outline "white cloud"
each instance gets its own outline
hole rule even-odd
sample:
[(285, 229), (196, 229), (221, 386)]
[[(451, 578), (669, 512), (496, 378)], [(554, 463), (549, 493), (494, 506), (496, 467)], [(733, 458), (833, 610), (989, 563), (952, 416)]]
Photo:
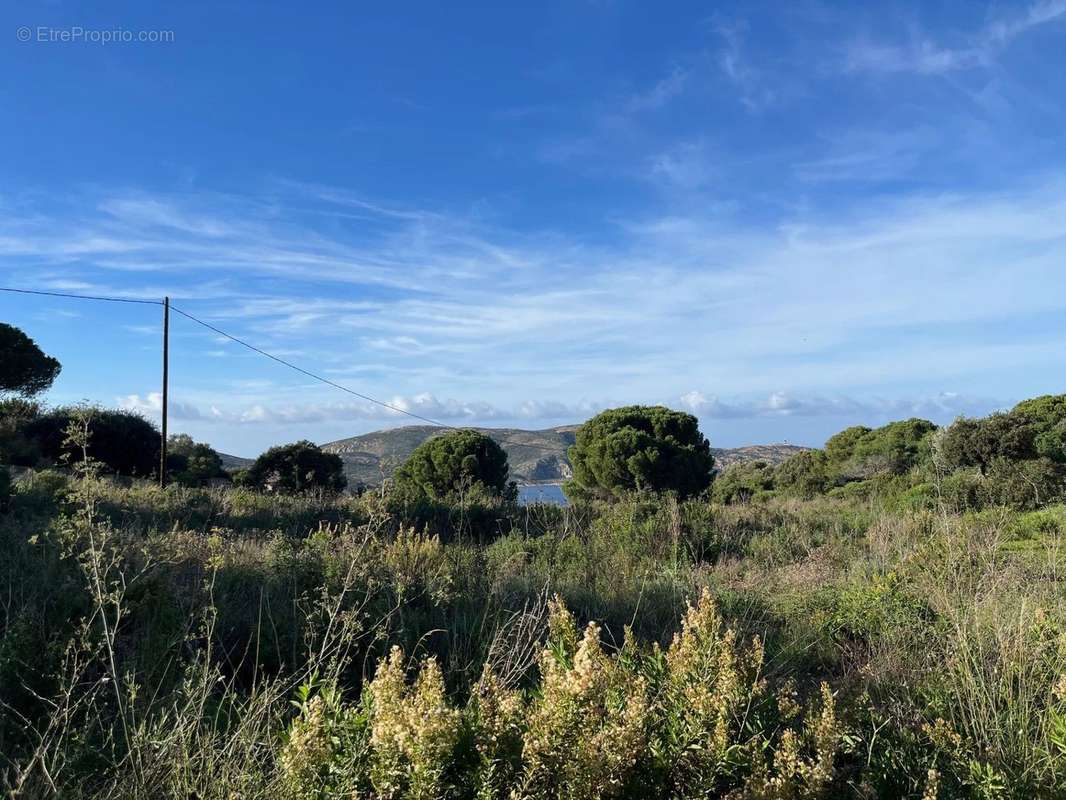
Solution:
[(701, 141), (677, 144), (652, 156), (648, 164), (648, 174), (652, 180), (687, 190), (696, 190), (709, 184), (713, 178), (717, 177), (717, 171), (708, 154), (705, 144)]
[(751, 63), (744, 50), (745, 38), (748, 26), (742, 21), (728, 23), (719, 19), (713, 27), (722, 40), (723, 45), (718, 55), (718, 65), (721, 71), (736, 88), (739, 101), (750, 111), (755, 112), (765, 109), (778, 99), (778, 92), (762, 72)]
[[(529, 398), (577, 406), (592, 386), (620, 402), (682, 395), (697, 377), (701, 385), (724, 386), (732, 396), (763, 395), (786, 389), (800, 397), (833, 393), (903, 395), (921, 383), (926, 394), (948, 385), (985, 392), (988, 363), (1029, 367), (1029, 376), (1055, 363), (1066, 336), (1032, 328), (1029, 323), (1066, 313), (1060, 252), (1066, 237), (1066, 183), (1052, 177), (999, 192), (908, 194), (857, 204), (828, 216), (796, 210), (779, 225), (744, 226), (726, 212), (707, 213), (705, 205), (658, 216), (619, 220), (608, 245), (556, 233), (524, 234), (431, 212), (386, 211), (380, 231), (368, 236), (364, 225), (321, 230), (279, 199), (277, 205), (288, 223), (273, 234), (257, 229), (258, 203), (199, 194), (196, 205), (234, 234), (217, 253), (208, 236), (128, 221), (128, 240), (155, 242), (135, 260), (157, 266), (151, 277), (159, 289), (128, 281), (124, 246), (95, 259), (46, 264), (50, 281), (98, 294), (170, 293), (189, 312), (312, 371), (352, 377), (352, 388), (376, 396), (414, 398), (430, 387), (438, 397), (478, 396), (492, 409), (469, 404), (432, 409), (441, 414), (518, 414)], [(300, 398), (292, 387), (276, 392), (240, 391), (225, 399), (236, 408), (299, 409), (303, 402), (323, 402), (322, 393)], [(216, 396), (233, 380), (266, 377), (297, 386), (307, 381), (251, 353), (226, 370)], [(216, 349), (215, 336), (172, 314), (172, 346), (180, 358), (192, 332), (204, 335), (194, 352)], [(31, 255), (44, 238), (60, 245), (68, 230), (61, 218), (36, 215), (38, 232), (24, 243)], [(253, 256), (276, 247), (292, 259), (285, 277)], [(198, 373), (200, 395), (184, 397), (204, 409), (216, 404), (209, 378)], [(30, 274), (22, 256), (0, 260), (13, 281)], [(114, 215), (82, 218), (80, 228), (102, 227), (113, 233)], [(326, 265), (312, 256), (320, 252), (355, 254)], [(0, 219), (0, 234), (19, 223), (17, 209)], [(358, 284), (362, 264), (371, 264), (375, 285)], [(304, 196), (285, 200), (298, 210)], [(352, 207), (378, 206), (352, 199)]]
[(723, 402), (714, 396), (693, 389), (680, 397), (681, 406), (698, 416), (711, 419), (730, 419), (797, 416), (806, 417), (864, 417), (872, 421), (885, 418), (900, 419), (914, 416), (931, 418), (938, 420), (950, 419), (962, 414), (983, 414), (1007, 404), (987, 398), (966, 396), (951, 392), (916, 398), (868, 398), (858, 399), (844, 396), (830, 397), (797, 397), (784, 392), (773, 392), (764, 398), (754, 400)]
[[(189, 402), (170, 400), (171, 419), (222, 423), (226, 425), (270, 425), (306, 426), (329, 422), (367, 422), (386, 425), (418, 425), (430, 420), (450, 425), (533, 424), (549, 422), (580, 423), (606, 408), (624, 404), (598, 401), (565, 402), (546, 399), (528, 400), (506, 408), (483, 401), (441, 400), (428, 392), (412, 396), (395, 396), (386, 401), (391, 408), (364, 401), (342, 402), (255, 403), (244, 406), (209, 406), (205, 409)], [(964, 414), (983, 414), (1010, 404), (1000, 401), (948, 392), (913, 398), (826, 396), (797, 396), (778, 390), (760, 398), (724, 400), (695, 389), (675, 398), (644, 397), (642, 402), (665, 405), (689, 411), (704, 420), (735, 420), (780, 417), (806, 417), (861, 418), (871, 421), (919, 416), (942, 421)], [(117, 398), (118, 406), (158, 419), (162, 406), (159, 392)]]
[[(451, 424), (478, 424), (491, 423), (495, 420), (582, 420), (606, 406), (596, 403), (571, 404), (540, 400), (523, 401), (513, 408), (501, 408), (485, 401), (461, 401), (453, 399), (439, 399), (428, 392), (411, 396), (395, 396), (384, 401), (389, 407), (365, 401), (349, 402), (308, 402), (285, 404), (254, 403), (243, 407), (210, 405), (207, 409), (182, 400), (169, 400), (169, 417), (178, 420), (213, 421), (228, 424), (268, 424), (305, 425), (324, 422), (367, 421), (394, 424), (424, 424), (427, 419)], [(150, 392), (143, 395), (136, 394), (115, 398), (118, 407), (158, 419), (162, 409), (162, 398), (159, 392)]]
[(889, 44), (862, 39), (849, 42), (845, 53), (845, 68), (852, 71), (891, 72), (909, 72), (932, 75), (990, 66), (1001, 51), (1022, 35), (1033, 29), (1062, 19), (1066, 12), (1066, 0), (1042, 0), (1031, 4), (1021, 14), (1003, 15), (991, 19), (977, 32), (967, 37), (964, 44), (957, 46), (943, 45), (924, 35), (916, 34), (904, 44)]
[(939, 138), (936, 132), (926, 127), (904, 130), (887, 131), (875, 130), (852, 130), (828, 139), (829, 154), (796, 164), (794, 168), (797, 177), (808, 182), (901, 180), (910, 177)]
[(625, 104), (625, 108), (630, 114), (645, 111), (658, 110), (683, 93), (690, 74), (686, 69), (675, 65), (670, 74), (659, 81), (648, 91), (631, 96)]

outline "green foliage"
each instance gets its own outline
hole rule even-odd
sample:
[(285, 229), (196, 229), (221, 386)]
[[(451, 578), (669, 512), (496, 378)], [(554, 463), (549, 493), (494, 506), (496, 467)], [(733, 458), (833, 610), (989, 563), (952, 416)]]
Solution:
[(826, 491), (830, 485), (828, 459), (825, 451), (809, 450), (797, 453), (779, 465), (774, 472), (774, 486), (783, 492), (806, 500)]
[[(783, 488), (751, 504), (638, 493), (561, 508), (518, 507), (481, 485), (450, 499), (418, 501), (431, 515), (416, 525), (398, 496), (377, 490), (357, 497), (319, 492), (285, 495), (98, 479), (80, 472), (36, 471), (20, 479), (0, 520), (0, 788), (13, 797), (388, 798), (737, 798), (1058, 798), (1066, 796), (1066, 601), (1062, 578), (1066, 513), (1043, 496), (1062, 465), (1040, 456), (956, 469), (883, 472), (805, 501)], [(736, 498), (730, 487), (767, 487), (768, 467), (755, 465), (711, 490)], [(790, 465), (789, 487), (801, 486), (822, 459)], [(466, 535), (474, 526), (492, 524), (503, 536)], [(1028, 514), (1002, 507), (1004, 503), (1040, 507)]]
[(12, 491), (12, 485), (10, 472), (6, 467), (0, 466), (0, 511), (6, 510)]
[(1066, 395), (1047, 395), (1020, 402), (1010, 413), (1013, 416), (1024, 418), (1031, 424), (1034, 434), (1034, 448), (1037, 455), (1048, 458), (1058, 463), (1066, 463)]
[(1009, 414), (995, 413), (981, 419), (961, 417), (945, 430), (939, 441), (940, 454), (947, 469), (952, 470), (975, 467), (984, 475), (996, 459), (1019, 461), (1036, 457), (1035, 442), (1036, 430), (1029, 418), (1022, 414), (1013, 412)]
[(872, 580), (824, 593), (821, 599), (825, 604), (819, 618), (827, 637), (840, 644), (852, 645), (859, 640), (868, 645), (888, 636), (915, 636), (919, 630), (932, 624), (934, 615), (927, 605), (908, 591), (897, 572), (874, 576)]
[(220, 455), (207, 444), (194, 442), (189, 434), (176, 434), (168, 438), (167, 468), (172, 479), (185, 486), (204, 486), (210, 479), (225, 476)]
[(22, 466), (36, 466), (42, 457), (39, 444), (30, 436), (28, 431), (30, 424), (40, 416), (41, 408), (37, 402), (18, 397), (0, 398), (0, 463)]
[(39, 448), (43, 458), (57, 464), (80, 461), (82, 457), (81, 449), (68, 441), (67, 431), (72, 421), (83, 420), (88, 424), (88, 456), (107, 470), (121, 475), (146, 477), (159, 471), (160, 435), (154, 424), (135, 412), (100, 408), (60, 407), (44, 413), (28, 423), (25, 429), (27, 437), (34, 441)]
[(929, 460), (931, 453), (930, 439), (937, 426), (929, 421), (913, 418), (887, 424), (874, 430), (861, 425), (848, 428), (830, 438), (825, 447), (827, 485), (838, 485), (854, 480), (864, 480), (881, 475), (901, 475)]
[(418, 446), (394, 475), (395, 486), (404, 496), (437, 500), (457, 496), (477, 484), (497, 496), (507, 491), (508, 465), (506, 452), (492, 438), (474, 430), (455, 430), (429, 439)]
[(828, 439), (825, 446), (825, 451), (829, 466), (836, 472), (840, 472), (852, 460), (857, 444), (868, 434), (873, 430), (865, 426), (852, 426), (838, 433)]
[(1045, 395), (1019, 402), (1009, 414), (1026, 418), (1041, 431), (1047, 430), (1054, 427), (1066, 419), (1066, 394), (1058, 395)]
[(563, 486), (569, 498), (579, 499), (587, 497), (616, 497), (631, 492), (675, 492), (683, 498), (700, 494), (710, 486), (714, 462), (707, 439), (700, 433), (695, 416), (660, 406), (631, 406), (604, 411), (581, 426), (568, 453), (573, 469), (573, 478)]
[(340, 456), (326, 452), (310, 441), (303, 440), (294, 443), (271, 448), (257, 458), (247, 472), (247, 485), (262, 490), (290, 494), (302, 493), (314, 490), (339, 491), (347, 485)]
[(1066, 467), (1047, 458), (1036, 458), (1019, 461), (999, 458), (989, 463), (983, 485), (987, 505), (1002, 505), (1021, 510), (1033, 510), (1066, 497)]
[(50, 387), (60, 372), (61, 366), (58, 360), (43, 353), (36, 343), (21, 330), (7, 323), (0, 323), (0, 393), (10, 392), (27, 397), (39, 394)]
[(762, 461), (731, 465), (716, 476), (712, 486), (711, 496), (716, 502), (727, 504), (747, 502), (757, 497), (764, 496), (774, 488), (775, 471), (773, 467)]
[(1052, 428), (1037, 434), (1034, 440), (1035, 448), (1037, 453), (1057, 463), (1066, 463), (1066, 420), (1058, 423)]
[(912, 418), (907, 420), (893, 422), (868, 432), (856, 442), (852, 460), (855, 468), (859, 474), (868, 477), (880, 474), (903, 474), (930, 458), (929, 437), (938, 427), (926, 420)]

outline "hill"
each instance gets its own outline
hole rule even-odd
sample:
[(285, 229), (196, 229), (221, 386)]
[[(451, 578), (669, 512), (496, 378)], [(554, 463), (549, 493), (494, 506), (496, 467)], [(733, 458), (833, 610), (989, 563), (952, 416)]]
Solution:
[[(476, 428), (481, 432), (496, 439), (507, 453), (513, 479), (522, 484), (559, 482), (570, 478), (571, 468), (565, 451), (574, 442), (578, 424), (539, 430)], [(441, 428), (430, 426), (407, 426), (373, 432), (324, 444), (322, 449), (341, 456), (350, 483), (378, 484), (403, 462), (417, 446), (430, 437), (445, 432)], [(776, 444), (772, 445), (754, 445), (737, 448), (713, 448), (716, 466), (721, 469), (737, 463), (760, 460), (776, 464), (804, 448), (792, 445)]]
[(223, 469), (227, 471), (248, 468), (254, 463), (254, 459), (242, 457), (225, 453), (219, 453), (222, 463)]

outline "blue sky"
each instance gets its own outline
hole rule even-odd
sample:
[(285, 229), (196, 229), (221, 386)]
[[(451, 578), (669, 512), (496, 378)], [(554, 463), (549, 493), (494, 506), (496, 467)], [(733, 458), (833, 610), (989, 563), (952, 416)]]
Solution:
[[(695, 412), (715, 446), (784, 441), (816, 445), (845, 425), (920, 415), (942, 422), (1062, 390), (1066, 327), (1066, 0), (1006, 3), (679, 3), (593, 2), (377, 5), (323, 2), (299, 9), (280, 3), (72, 3), (7, 3), (0, 24), (0, 284), (148, 299), (163, 296), (210, 323), (363, 393), (448, 423), (540, 427), (577, 421), (608, 405), (652, 401)], [(298, 437), (324, 441), (411, 420), (303, 378), (179, 318), (172, 321), (172, 426), (240, 455)], [(158, 413), (160, 319), (157, 308), (1, 295), (0, 318), (22, 327), (65, 365), (48, 401), (88, 400)]]

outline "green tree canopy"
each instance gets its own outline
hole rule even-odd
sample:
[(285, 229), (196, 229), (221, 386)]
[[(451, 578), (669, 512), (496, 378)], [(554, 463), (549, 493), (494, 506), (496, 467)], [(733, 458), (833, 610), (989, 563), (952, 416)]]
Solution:
[(465, 429), (449, 432), (426, 440), (413, 451), (407, 460), (394, 474), (394, 480), (398, 489), (433, 499), (441, 499), (466, 486), (480, 484), (492, 493), (501, 494), (506, 491), (509, 467), (506, 453), (494, 439), (477, 431)]
[(777, 466), (774, 476), (774, 487), (786, 493), (808, 499), (829, 489), (828, 458), (822, 450), (806, 450), (795, 454)]
[(1022, 461), (1036, 457), (1036, 431), (1028, 416), (1015, 410), (1010, 413), (995, 413), (980, 419), (960, 417), (940, 435), (939, 445), (944, 464), (949, 470), (972, 467), (977, 467), (983, 475), (998, 458), (1010, 461)]
[(714, 462), (707, 439), (701, 434), (695, 416), (660, 406), (631, 406), (604, 411), (582, 425), (568, 453), (573, 469), (573, 478), (563, 487), (571, 499), (590, 496), (609, 497), (632, 491), (676, 491), (682, 498), (698, 494), (710, 486)]
[(33, 340), (17, 327), (4, 323), (0, 323), (0, 392), (13, 393), (28, 397), (36, 395), (46, 390), (51, 386), (61, 369), (59, 361), (43, 352)]
[(855, 444), (853, 459), (864, 477), (879, 474), (903, 474), (927, 459), (930, 453), (930, 434), (938, 428), (935, 424), (927, 420), (916, 418), (911, 418), (886, 424), (863, 435)]
[(859, 425), (847, 428), (834, 435), (827, 440), (824, 450), (830, 467), (838, 471), (844, 468), (851, 460), (855, 453), (855, 449), (859, 441), (873, 430), (868, 427)]
[(168, 473), (179, 483), (189, 486), (201, 486), (206, 484), (208, 480), (225, 475), (220, 455), (207, 444), (195, 442), (189, 434), (177, 434), (169, 437), (167, 459)]
[(1066, 463), (1066, 394), (1046, 395), (1021, 402), (1012, 409), (1009, 416), (1023, 418), (1033, 427), (1033, 443), (1036, 454), (1058, 463)]
[(344, 488), (347, 483), (341, 458), (335, 454), (324, 452), (315, 444), (305, 439), (294, 443), (273, 447), (258, 457), (246, 473), (247, 485), (260, 489), (290, 494), (296, 494), (318, 489), (338, 491)]
[(87, 413), (89, 435), (88, 454), (91, 459), (100, 463), (108, 470), (123, 475), (146, 477), (159, 472), (160, 435), (153, 423), (132, 411), (96, 408), (85, 410), (75, 407), (59, 407), (37, 417), (26, 425), (25, 435), (36, 443), (45, 459), (59, 462), (65, 459), (80, 460), (82, 453), (67, 443), (67, 429), (72, 420), (78, 419)]
[(1016, 416), (1025, 416), (1040, 432), (1054, 427), (1066, 419), (1066, 394), (1058, 395), (1045, 395), (1020, 402), (1011, 410), (1010, 414)]

